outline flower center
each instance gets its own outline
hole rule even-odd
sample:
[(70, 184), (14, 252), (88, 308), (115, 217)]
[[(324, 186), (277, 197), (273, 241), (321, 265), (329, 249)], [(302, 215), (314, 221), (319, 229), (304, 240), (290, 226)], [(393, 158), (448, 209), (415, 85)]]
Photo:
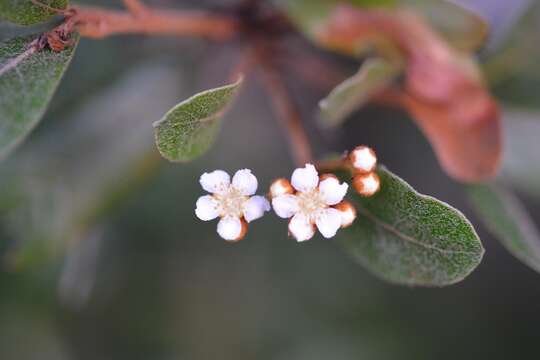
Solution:
[(238, 190), (231, 186), (227, 192), (222, 195), (216, 194), (213, 196), (219, 201), (219, 209), (221, 217), (234, 217), (238, 218), (242, 217), (244, 204), (249, 198), (241, 194)]
[(327, 207), (320, 194), (317, 188), (309, 192), (299, 192), (296, 194), (298, 201), (300, 212), (310, 219), (310, 221), (314, 221), (319, 211)]

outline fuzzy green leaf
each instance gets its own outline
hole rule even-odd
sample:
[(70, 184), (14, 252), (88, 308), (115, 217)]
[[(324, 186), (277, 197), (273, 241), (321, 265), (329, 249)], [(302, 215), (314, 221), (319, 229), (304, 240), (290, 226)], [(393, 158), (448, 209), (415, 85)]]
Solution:
[(374, 197), (364, 198), (354, 194), (354, 202), (358, 212), (358, 217), (354, 224), (344, 231), (345, 236), (340, 241), (358, 262), (366, 267), (378, 277), (396, 284), (423, 286), (445, 286), (461, 281), (474, 270), (481, 260), (484, 252), (482, 245), (472, 225), (458, 210), (432, 197), (420, 194), (403, 180), (381, 166), (377, 171), (381, 181), (381, 189)]
[(501, 184), (494, 183), (486, 184), (472, 185), (468, 187), (468, 194), (471, 202), (478, 215), (492, 233), (510, 253), (536, 271), (540, 272), (540, 235), (533, 221), (518, 198), (508, 189)]
[(75, 47), (70, 47), (61, 52), (56, 52), (46, 49), (39, 51), (33, 51), (32, 42), (36, 39), (36, 35), (29, 37), (20, 37), (9, 40), (0, 46), (0, 158), (4, 157), (22, 141), (37, 124), (42, 117), (62, 77), (74, 54)]
[(38, 5), (30, 0), (0, 0), (0, 19), (8, 21), (17, 24), (26, 26), (44, 22), (58, 13), (52, 9), (61, 10), (66, 8), (68, 4), (68, 0), (38, 0), (43, 6)]
[(242, 82), (242, 76), (234, 83), (199, 93), (173, 107), (162, 119), (154, 123), (156, 144), (161, 155), (170, 161), (177, 162), (189, 161), (201, 155), (209, 149), (219, 129), (220, 119), (229, 105), (234, 99), (236, 93)]
[(372, 58), (365, 61), (358, 72), (353, 76), (347, 79), (332, 90), (328, 96), (319, 102), (321, 113), (320, 117), (323, 125), (330, 126), (334, 126), (338, 125), (344, 121), (348, 115), (365, 105), (374, 95), (383, 89), (395, 79), (399, 74), (401, 67), (381, 58)]

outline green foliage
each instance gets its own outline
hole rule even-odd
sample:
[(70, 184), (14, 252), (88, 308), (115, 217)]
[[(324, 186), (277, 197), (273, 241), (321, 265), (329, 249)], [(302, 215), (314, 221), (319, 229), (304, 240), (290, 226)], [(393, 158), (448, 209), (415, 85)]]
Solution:
[(156, 144), (161, 155), (167, 159), (176, 162), (189, 161), (201, 155), (210, 148), (219, 129), (220, 119), (229, 105), (233, 100), (242, 82), (242, 76), (234, 83), (199, 93), (180, 103), (166, 113), (162, 119), (154, 123)]
[(356, 260), (380, 278), (396, 284), (426, 286), (443, 286), (462, 281), (480, 262), (485, 251), (474, 229), (467, 219), (457, 210), (434, 198), (420, 194), (404, 181), (384, 168), (379, 168), (378, 173), (381, 180), (381, 189), (374, 197), (364, 198), (354, 194), (354, 202), (358, 211), (358, 217), (353, 225), (344, 231), (345, 237), (340, 241)]
[(485, 60), (484, 69), (491, 87), (496, 95), (507, 103), (516, 106), (534, 108), (538, 108), (540, 103), (540, 92), (535, 90), (540, 87), (540, 68), (537, 60), (540, 56), (540, 48), (536, 45), (539, 41), (538, 30), (540, 23), (540, 1), (530, 1), (528, 8), (522, 17), (518, 19), (510, 32), (503, 37), (498, 38), (487, 59)]
[(362, 8), (371, 7), (385, 7), (390, 9), (403, 8), (409, 8), (422, 15), (450, 44), (459, 49), (468, 51), (476, 49), (482, 45), (488, 33), (488, 26), (483, 19), (467, 9), (447, 1), (405, 0), (350, 0), (346, 1), (334, 0), (299, 0), (285, 1), (279, 2), (297, 24), (308, 36), (312, 37), (325, 22), (336, 6), (345, 3)]
[(129, 193), (138, 188), (158, 167), (161, 159), (155, 151), (152, 133), (149, 129), (148, 119), (158, 116), (164, 107), (182, 94), (182, 83), (173, 68), (153, 65), (141, 65), (120, 78), (114, 86), (89, 98), (83, 107), (69, 115), (69, 121), (59, 121), (52, 125), (51, 130), (37, 136), (35, 140), (3, 164), (0, 170), (0, 214), (4, 210), (0, 222), (5, 224), (11, 239), (17, 240), (18, 246), (15, 257), (17, 266), (27, 266), (49, 260), (51, 256), (62, 255), (67, 244), (76, 242), (82, 238)]
[(38, 0), (38, 2), (44, 4), (44, 6), (40, 6), (29, 0), (0, 0), (0, 19), (2, 19), (16, 24), (28, 26), (46, 21), (57, 13), (51, 9), (56, 9), (61, 10), (66, 8), (68, 4), (68, 0)]
[(540, 235), (533, 221), (517, 197), (508, 189), (501, 184), (497, 183), (491, 183), (487, 184), (472, 185), (468, 187), (468, 194), (471, 202), (478, 215), (493, 234), (509, 252), (536, 271), (540, 272)]
[(398, 75), (401, 67), (381, 58), (372, 58), (365, 61), (357, 73), (343, 82), (333, 89), (327, 97), (319, 102), (322, 123), (327, 126), (335, 126), (340, 124), (345, 120), (347, 116), (367, 103), (375, 94), (383, 89), (393, 81)]
[(4, 157), (24, 139), (37, 124), (43, 115), (57, 87), (75, 52), (75, 46), (67, 48), (61, 52), (56, 52), (46, 49), (32, 52), (31, 44), (37, 36), (15, 38), (6, 42), (0, 46), (0, 120), (0, 158)]
[(538, 155), (540, 151), (538, 139), (540, 139), (540, 113), (534, 110), (512, 109), (507, 108), (503, 112), (503, 130), (505, 147), (502, 166), (501, 177), (519, 190), (524, 191), (529, 195), (540, 198), (540, 168), (538, 160)]

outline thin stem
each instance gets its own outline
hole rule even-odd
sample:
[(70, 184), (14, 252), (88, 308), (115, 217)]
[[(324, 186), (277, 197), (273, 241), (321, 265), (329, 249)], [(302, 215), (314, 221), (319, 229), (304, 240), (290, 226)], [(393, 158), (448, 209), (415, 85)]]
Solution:
[(307, 163), (312, 162), (312, 151), (307, 136), (303, 127), (299, 113), (295, 106), (291, 101), (286, 87), (277, 69), (266, 61), (261, 61), (262, 69), (262, 77), (265, 87), (268, 91), (274, 107), (278, 119), (285, 133), (288, 137), (289, 145), (295, 164), (300, 165)]
[(325, 160), (316, 162), (315, 166), (320, 173), (333, 173), (337, 171), (343, 170), (352, 172), (353, 169), (350, 163), (344, 159), (335, 159), (331, 160)]
[(72, 7), (73, 14), (70, 19), (75, 29), (82, 36), (94, 38), (101, 38), (113, 35), (124, 34), (150, 34), (180, 36), (198, 36), (216, 40), (226, 40), (236, 35), (239, 27), (238, 21), (229, 16), (209, 13), (204, 11), (193, 11), (166, 9), (156, 9), (148, 8), (138, 1), (132, 0), (123, 0), (129, 11), (122, 11), (88, 7)]

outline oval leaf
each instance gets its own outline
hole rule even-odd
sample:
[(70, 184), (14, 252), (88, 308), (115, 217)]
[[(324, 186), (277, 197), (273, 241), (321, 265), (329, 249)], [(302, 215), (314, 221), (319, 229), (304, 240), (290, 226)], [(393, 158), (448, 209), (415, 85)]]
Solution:
[(536, 271), (540, 273), (540, 235), (533, 221), (517, 197), (509, 190), (500, 184), (492, 183), (488, 184), (469, 186), (468, 191), (469, 198), (475, 210), (480, 218), (485, 224), (490, 231), (510, 253)]
[(321, 119), (324, 125), (329, 126), (336, 126), (343, 122), (347, 116), (364, 105), (375, 95), (391, 83), (400, 74), (400, 66), (381, 58), (371, 58), (364, 62), (357, 74), (347, 79), (332, 90), (326, 98), (320, 101), (319, 105), (321, 110)]
[(31, 25), (43, 22), (49, 19), (59, 12), (53, 10), (62, 10), (66, 8), (68, 4), (68, 0), (41, 0), (35, 1), (44, 5), (42, 6), (38, 5), (30, 0), (0, 0), (0, 19), (2, 19), (20, 25)]
[(219, 129), (219, 120), (233, 99), (242, 82), (242, 76), (234, 83), (199, 93), (173, 107), (161, 120), (154, 123), (156, 144), (161, 155), (170, 161), (179, 162), (191, 160), (201, 155), (209, 149)]
[(377, 276), (392, 283), (420, 286), (445, 286), (461, 281), (480, 263), (484, 252), (482, 245), (472, 225), (458, 210), (432, 197), (420, 194), (403, 180), (382, 167), (377, 170), (381, 180), (381, 189), (374, 197), (364, 198), (354, 194), (354, 202), (358, 211), (358, 217), (354, 224), (344, 231), (345, 237), (340, 241), (356, 260)]
[(503, 110), (503, 126), (504, 142), (505, 146), (504, 150), (501, 177), (507, 182), (517, 189), (524, 192), (533, 197), (540, 198), (540, 167), (538, 164), (538, 155), (540, 152), (540, 144), (538, 140), (540, 137), (540, 111), (511, 108)]
[(31, 37), (20, 37), (9, 40), (0, 46), (0, 158), (4, 157), (24, 139), (40, 120), (74, 54), (75, 47), (66, 48), (63, 52), (56, 52), (46, 49), (39, 51), (33, 50), (32, 42), (36, 39), (36, 35)]

